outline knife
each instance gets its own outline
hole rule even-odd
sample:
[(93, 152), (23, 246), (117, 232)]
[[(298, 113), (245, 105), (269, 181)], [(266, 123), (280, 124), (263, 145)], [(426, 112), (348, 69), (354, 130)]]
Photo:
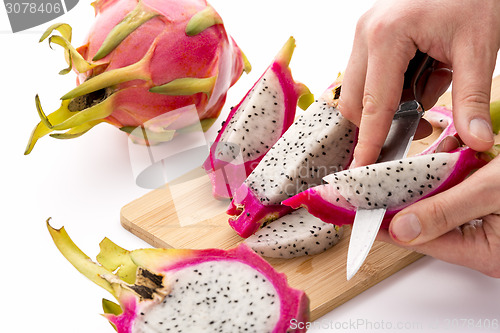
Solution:
[[(409, 64), (404, 76), (404, 80), (403, 89), (399, 106), (395, 114), (387, 137), (382, 148), (377, 162), (381, 162), (404, 158), (407, 154), (419, 122), (424, 112), (420, 101), (428, 78), (430, 74), (434, 69), (436, 61), (423, 52), (417, 50), (416, 54)], [(381, 224), (386, 211), (386, 208), (370, 209), (365, 209), (357, 208), (356, 214), (352, 228), (347, 257), (347, 280), (350, 280), (357, 272), (366, 258), (373, 244)]]

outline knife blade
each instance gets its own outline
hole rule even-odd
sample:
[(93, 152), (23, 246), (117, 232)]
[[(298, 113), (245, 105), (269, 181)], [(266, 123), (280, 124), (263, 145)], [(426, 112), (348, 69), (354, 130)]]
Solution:
[[(407, 154), (417, 128), (419, 122), (424, 112), (420, 102), (427, 80), (435, 65), (435, 60), (420, 51), (417, 50), (415, 57), (411, 60), (405, 73), (402, 96), (401, 101), (392, 121), (390, 129), (377, 162), (382, 162), (404, 158)], [(370, 209), (357, 208), (356, 214), (352, 228), (348, 251), (346, 272), (347, 280), (350, 280), (359, 270), (366, 258), (373, 244), (385, 214), (386, 208)]]

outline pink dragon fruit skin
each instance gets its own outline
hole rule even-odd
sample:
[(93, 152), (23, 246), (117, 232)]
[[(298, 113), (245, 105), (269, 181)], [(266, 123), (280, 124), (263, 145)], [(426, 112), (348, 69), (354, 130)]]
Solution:
[[(239, 103), (233, 107), (211, 147), (209, 156), (203, 165), (211, 181), (214, 198), (231, 198), (235, 191), (252, 171), (270, 148), (289, 127), (294, 121), (297, 104), (304, 110), (313, 102), (313, 96), (305, 85), (294, 81), (289, 65), (295, 46), (295, 39), (290, 37), (271, 64)], [(229, 144), (236, 148), (240, 154), (241, 160), (237, 161), (233, 160), (221, 159), (224, 146)], [(278, 84), (280, 91), (273, 91), (274, 99), (265, 99), (273, 84)], [(259, 147), (251, 147), (251, 138), (260, 143)], [(283, 100), (283, 104), (277, 101), (276, 95), (280, 95)], [(272, 132), (265, 127), (272, 123)], [(238, 136), (230, 142), (224, 140), (231, 140), (231, 135)], [(246, 128), (252, 128), (252, 133), (247, 133)], [(230, 127), (234, 122), (236, 127)], [(263, 133), (257, 133), (261, 128)]]
[(425, 112), (425, 118), (432, 126), (436, 128), (440, 128), (442, 131), (438, 138), (424, 150), (417, 155), (424, 155), (435, 152), (439, 145), (446, 137), (451, 136), (458, 136), (454, 123), (451, 109), (445, 106), (436, 106)]
[(256, 232), (265, 222), (275, 220), (290, 213), (293, 209), (291, 207), (284, 205), (263, 205), (253, 192), (244, 184), (237, 189), (226, 213), (234, 218), (229, 218), (229, 224), (241, 237), (246, 238)]
[[(295, 209), (301, 207), (307, 208), (308, 212), (325, 222), (334, 224), (339, 226), (353, 223), (356, 211), (356, 207), (350, 203), (337, 190), (335, 184), (326, 184), (313, 187), (292, 197), (284, 201), (283, 204)], [(422, 196), (417, 196), (414, 200), (406, 202), (394, 207), (388, 207), (381, 228), (388, 228), (390, 222), (394, 215), (404, 208), (417, 201), (446, 190), (452, 187), (460, 182), (468, 176), (470, 172), (483, 166), (488, 162), (477, 157), (477, 152), (469, 148), (463, 147), (449, 153), (440, 153), (449, 155), (450, 160), (456, 158), (456, 161), (451, 171), (432, 191)], [(398, 165), (399, 161), (391, 161), (393, 164), (392, 170)], [(426, 157), (431, 161), (433, 154), (419, 156)], [(376, 185), (371, 187), (371, 191), (376, 192)], [(329, 178), (335, 176), (330, 174), (325, 180)], [(372, 177), (376, 183), (378, 177)], [(405, 177), (402, 172), (399, 177)], [(360, 167), (358, 169), (368, 168), (366, 167)], [(427, 170), (421, 170), (425, 174)]]
[[(103, 299), (104, 315), (113, 325), (118, 333), (133, 333), (163, 330), (169, 325), (180, 324), (176, 331), (197, 331), (193, 327), (194, 318), (206, 320), (202, 330), (207, 330), (210, 324), (225, 324), (224, 320), (230, 320), (249, 317), (248, 327), (257, 327), (259, 318), (275, 318), (269, 331), (277, 333), (292, 332), (305, 332), (305, 328), (294, 330), (291, 326), (292, 320), (305, 323), (309, 321), (309, 300), (306, 294), (302, 291), (289, 287), (285, 275), (276, 271), (273, 267), (244, 244), (228, 250), (216, 249), (193, 250), (187, 249), (142, 249), (128, 251), (116, 245), (106, 238), (100, 244), (101, 251), (97, 257), (98, 263), (93, 262), (72, 242), (64, 228), (54, 230), (47, 221), (48, 229), (56, 245), (65, 258), (79, 271), (92, 281), (105, 289), (115, 297), (119, 304)], [(218, 297), (217, 305), (228, 303), (222, 314), (215, 311), (204, 313), (206, 306), (190, 304), (190, 297), (199, 300), (212, 299), (210, 291)], [(265, 284), (270, 284), (273, 288), (271, 292), (279, 297), (278, 304), (274, 295), (270, 294)], [(216, 276), (209, 276), (208, 280), (202, 280), (202, 275), (209, 275), (215, 271)], [(238, 293), (239, 284), (246, 290), (243, 295)], [(240, 303), (245, 313), (235, 312)], [(227, 324), (222, 331), (233, 332), (234, 327), (228, 329)], [(225, 265), (221, 271), (213, 270), (218, 265)], [(191, 283), (193, 276), (200, 279), (199, 283)], [(232, 279), (224, 280), (232, 275), (236, 276)], [(185, 289), (178, 287), (185, 283)], [(240, 271), (247, 271), (237, 276)], [(168, 308), (171, 304), (176, 309)], [(206, 285), (203, 281), (211, 283)]]
[[(227, 91), (240, 77), (243, 71), (250, 71), (250, 65), (234, 41), (226, 32), (221, 18), (205, 0), (99, 0), (94, 3), (96, 18), (83, 45), (75, 50), (71, 45), (71, 28), (65, 24), (55, 24), (46, 31), (41, 40), (45, 39), (56, 29), (61, 35), (51, 35), (49, 42), (64, 46), (69, 68), (60, 72), (65, 75), (72, 68), (77, 74), (77, 87), (63, 96), (61, 108), (45, 117), (37, 95), (37, 108), (42, 121), (35, 128), (25, 153), (29, 153), (39, 138), (54, 131), (62, 131), (50, 135), (56, 138), (65, 139), (79, 136), (101, 122), (107, 122), (129, 133), (136, 127), (152, 123), (159, 116), (189, 105), (195, 105), (204, 130), (208, 129), (218, 116), (225, 101)], [(182, 117), (168, 128), (164, 128), (166, 140), (170, 140), (172, 131), (192, 124), (181, 121)]]

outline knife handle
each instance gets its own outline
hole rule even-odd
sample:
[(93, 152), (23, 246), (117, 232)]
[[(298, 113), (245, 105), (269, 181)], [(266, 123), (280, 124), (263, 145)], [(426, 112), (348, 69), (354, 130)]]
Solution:
[(419, 50), (417, 50), (413, 59), (411, 59), (404, 75), (404, 81), (402, 95), (400, 104), (409, 101), (415, 100), (420, 103), (424, 90), (426, 84), (430, 74), (434, 71), (437, 61)]

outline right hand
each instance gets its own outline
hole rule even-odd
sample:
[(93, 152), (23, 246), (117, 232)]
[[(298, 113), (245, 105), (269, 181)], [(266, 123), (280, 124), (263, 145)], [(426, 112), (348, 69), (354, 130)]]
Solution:
[[(454, 121), (457, 131), (465, 144), (478, 151), (484, 151), (490, 148), (493, 142), (489, 109), (491, 82), (500, 43), (500, 0), (380, 0), (358, 22), (352, 53), (344, 77), (339, 105), (342, 114), (359, 127), (359, 137), (354, 156), (356, 166), (370, 164), (376, 161), (386, 137), (401, 96), (404, 73), (417, 48), (440, 62), (442, 67), (452, 69), (453, 82), (452, 91)], [(451, 79), (451, 71), (440, 71), (430, 77), (423, 102), (425, 108), (430, 108), (447, 88)]]

